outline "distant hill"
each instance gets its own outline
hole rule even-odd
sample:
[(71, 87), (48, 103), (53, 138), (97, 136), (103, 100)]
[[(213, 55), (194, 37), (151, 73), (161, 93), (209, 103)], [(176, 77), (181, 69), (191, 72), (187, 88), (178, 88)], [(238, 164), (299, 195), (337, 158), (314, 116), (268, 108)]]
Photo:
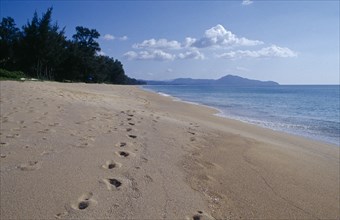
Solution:
[(184, 78), (180, 78), (169, 81), (147, 81), (145, 82), (149, 85), (209, 85), (228, 86), (271, 86), (280, 85), (276, 82), (272, 81), (262, 81), (249, 79), (237, 76), (231, 75), (227, 75), (217, 80), (209, 79), (200, 79)]

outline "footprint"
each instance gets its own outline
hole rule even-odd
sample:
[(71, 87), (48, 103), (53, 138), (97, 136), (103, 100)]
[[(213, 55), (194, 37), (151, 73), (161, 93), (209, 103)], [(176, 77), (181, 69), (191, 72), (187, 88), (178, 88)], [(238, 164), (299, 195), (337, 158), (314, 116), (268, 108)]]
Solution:
[(119, 180), (112, 178), (114, 179), (108, 179), (109, 183), (117, 188), (119, 188), (122, 184)]
[(148, 159), (142, 156), (141, 158), (142, 162), (147, 163), (148, 161)]
[(57, 126), (58, 125), (60, 124), (58, 123), (52, 123), (48, 124), (48, 126), (53, 127)]
[(6, 158), (8, 156), (5, 154), (0, 154), (1, 159), (2, 158)]
[(106, 186), (108, 190), (119, 190), (122, 186), (123, 185), (122, 181), (117, 179), (118, 178), (105, 178), (107, 179), (103, 179), (102, 182), (105, 183)]
[(128, 123), (129, 125), (134, 126), (136, 124), (134, 123), (130, 123), (132, 122)]
[(111, 160), (109, 160), (103, 165), (102, 166), (103, 168), (108, 169), (118, 168), (122, 166), (121, 165), (120, 163), (117, 163)]
[(62, 212), (55, 215), (56, 218), (60, 219), (64, 219), (68, 214), (68, 212), (64, 211), (66, 212)]
[(133, 129), (131, 128), (127, 128), (126, 131), (129, 132)]
[(135, 135), (128, 135), (129, 137), (134, 139), (138, 137)]
[(91, 192), (84, 194), (77, 200), (77, 202), (71, 204), (71, 207), (76, 210), (84, 210), (93, 205), (97, 204), (97, 203), (93, 198), (92, 200), (93, 193)]
[(9, 144), (5, 142), (2, 142), (1, 141), (0, 146), (7, 146)]
[(7, 118), (4, 118), (2, 121), (2, 123), (5, 123), (9, 121)]
[(148, 183), (153, 182), (153, 178), (151, 176), (147, 175), (143, 176), (145, 177), (145, 181)]
[(41, 163), (40, 163), (37, 161), (29, 161), (28, 163), (22, 164), (21, 164), (18, 166), (16, 167), (23, 171), (31, 171), (36, 170), (41, 168)]
[(119, 155), (122, 157), (127, 157), (131, 154), (130, 153), (123, 151), (119, 151), (118, 154)]
[(45, 129), (43, 130), (39, 130), (38, 133), (46, 133), (50, 130), (49, 129)]
[(131, 121), (133, 119), (131, 118), (127, 118), (128, 121)]
[(120, 147), (124, 147), (128, 145), (126, 144), (128, 143), (122, 142), (116, 145), (116, 146)]
[(193, 220), (200, 220), (201, 218), (201, 216), (199, 215), (194, 215), (193, 218)]
[(201, 127), (199, 125), (192, 123), (190, 123), (190, 125), (196, 128)]
[(210, 220), (214, 219), (213, 217), (208, 214), (204, 212), (199, 210), (198, 212), (197, 210), (197, 214), (193, 215), (192, 218), (188, 218), (186, 219), (199, 220)]
[(81, 201), (78, 205), (79, 210), (81, 210), (85, 209), (89, 206), (89, 202), (87, 201)]
[(20, 134), (13, 134), (9, 135), (6, 135), (6, 138), (11, 138), (20, 137)]

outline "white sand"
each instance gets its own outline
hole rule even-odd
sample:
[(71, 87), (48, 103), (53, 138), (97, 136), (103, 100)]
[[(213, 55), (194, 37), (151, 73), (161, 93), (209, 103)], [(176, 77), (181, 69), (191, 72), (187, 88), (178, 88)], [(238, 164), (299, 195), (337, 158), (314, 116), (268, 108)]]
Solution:
[(48, 82), (13, 82), (1, 81), (0, 85), (1, 99), (1, 219), (147, 219), (211, 219), (216, 218), (237, 219), (339, 219), (339, 147), (329, 145), (214, 116), (215, 111), (204, 107), (173, 101), (169, 98), (140, 90), (138, 87), (88, 84), (67, 84)]

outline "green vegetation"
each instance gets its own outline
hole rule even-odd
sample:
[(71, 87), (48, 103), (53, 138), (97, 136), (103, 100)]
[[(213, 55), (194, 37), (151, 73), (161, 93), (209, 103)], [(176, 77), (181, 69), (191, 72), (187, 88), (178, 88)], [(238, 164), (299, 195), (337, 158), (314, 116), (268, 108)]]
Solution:
[(9, 71), (2, 69), (0, 69), (0, 80), (21, 80), (19, 79), (24, 78), (26, 77), (24, 73), (20, 71)]
[(65, 37), (65, 28), (60, 29), (57, 23), (52, 24), (52, 8), (50, 8), (44, 13), (40, 19), (35, 11), (32, 20), (22, 27), (22, 30), (16, 27), (14, 19), (10, 17), (3, 18), (0, 24), (0, 59), (1, 77), (16, 79), (23, 77), (21, 72), (10, 72), (3, 70), (16, 71), (23, 71), (27, 77), (45, 80), (51, 80), (73, 82), (111, 83), (118, 84), (140, 84), (141, 82), (135, 79), (130, 78), (126, 75), (122, 64), (119, 60), (111, 58), (107, 56), (98, 55), (100, 48), (97, 40), (100, 36), (97, 30), (79, 26), (76, 27), (76, 32), (70, 41)]

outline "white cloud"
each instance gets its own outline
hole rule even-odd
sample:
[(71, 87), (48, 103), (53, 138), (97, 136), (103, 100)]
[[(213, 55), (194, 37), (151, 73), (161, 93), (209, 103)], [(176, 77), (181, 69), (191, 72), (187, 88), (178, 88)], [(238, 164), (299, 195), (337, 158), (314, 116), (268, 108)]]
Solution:
[(238, 38), (236, 35), (229, 31), (225, 29), (222, 25), (219, 24), (205, 31), (204, 37), (196, 41), (191, 45), (198, 48), (215, 47), (221, 47), (242, 46), (251, 46), (263, 44), (263, 42), (262, 41), (254, 40), (250, 40), (246, 38)]
[(241, 4), (246, 6), (251, 4), (254, 2), (251, 0), (244, 0), (241, 2), (243, 3)]
[(123, 36), (118, 39), (124, 41), (128, 40), (128, 37), (127, 36)]
[[(250, 58), (281, 57), (279, 58), (292, 57), (296, 57), (297, 53), (286, 47), (280, 47), (276, 45), (267, 46), (257, 50), (245, 50), (244, 47), (263, 45), (264, 42), (257, 40), (251, 40), (244, 37), (238, 37), (230, 31), (225, 29), (222, 25), (219, 24), (207, 30), (206, 30), (202, 38), (198, 39), (191, 37), (186, 37), (184, 41), (181, 43), (175, 40), (170, 41), (164, 38), (158, 39), (151, 38), (140, 43), (136, 43), (132, 47), (136, 50), (125, 53), (124, 57), (129, 60), (145, 60), (170, 61), (184, 59), (191, 59), (202, 60), (206, 58), (202, 51), (206, 51), (210, 55), (211, 49), (230, 50), (221, 54), (217, 54), (216, 57), (229, 59)], [(236, 47), (242, 47), (241, 50), (232, 50)], [(115, 39), (128, 39), (125, 35), (124, 37)], [(247, 70), (239, 68), (240, 71), (247, 71)], [(177, 53), (173, 53), (175, 49)]]
[(128, 37), (127, 36), (117, 37), (114, 36), (110, 34), (105, 34), (102, 38), (105, 40), (110, 41), (115, 40), (119, 40), (123, 41), (128, 40)]
[(138, 53), (134, 51), (130, 51), (124, 54), (124, 57), (128, 59), (129, 60), (155, 60), (160, 61), (173, 60), (177, 57), (175, 55), (165, 52), (161, 50), (154, 50), (152, 51), (142, 51), (138, 52)]
[(153, 39), (145, 40), (141, 43), (134, 44), (133, 47), (133, 48), (138, 49), (179, 49), (181, 48), (181, 44), (177, 41), (169, 41), (166, 39), (161, 39), (155, 40), (157, 39), (151, 38)]
[(105, 34), (103, 37), (104, 40), (114, 40), (115, 38), (113, 35), (109, 34)]
[[(203, 60), (205, 58), (203, 53), (197, 50), (192, 50), (181, 53), (177, 55), (169, 53), (166, 52), (158, 49), (154, 50), (135, 51), (129, 51), (123, 55), (126, 59), (131, 60), (149, 60), (162, 61), (180, 59), (199, 59)], [(171, 72), (172, 70), (173, 69), (169, 69), (166, 71)]]
[(169, 73), (173, 72), (173, 69), (169, 68), (165, 71)]
[(204, 54), (197, 50), (193, 50), (191, 51), (187, 51), (184, 53), (180, 53), (178, 56), (178, 58), (183, 59), (199, 59), (203, 60), (205, 58), (204, 55)]
[(197, 40), (195, 38), (187, 37), (185, 39), (184, 45), (183, 43), (183, 47), (187, 48), (192, 46), (192, 44), (194, 44)]
[(130, 51), (126, 52), (123, 56), (129, 60), (135, 60), (138, 56), (138, 54), (134, 51)]
[(283, 58), (292, 57), (296, 57), (297, 53), (285, 47), (281, 47), (274, 45), (269, 46), (271, 47), (266, 47), (256, 51), (244, 50), (231, 51), (229, 52), (218, 55), (218, 57), (222, 58), (233, 59), (248, 57), (253, 58), (279, 57)]

